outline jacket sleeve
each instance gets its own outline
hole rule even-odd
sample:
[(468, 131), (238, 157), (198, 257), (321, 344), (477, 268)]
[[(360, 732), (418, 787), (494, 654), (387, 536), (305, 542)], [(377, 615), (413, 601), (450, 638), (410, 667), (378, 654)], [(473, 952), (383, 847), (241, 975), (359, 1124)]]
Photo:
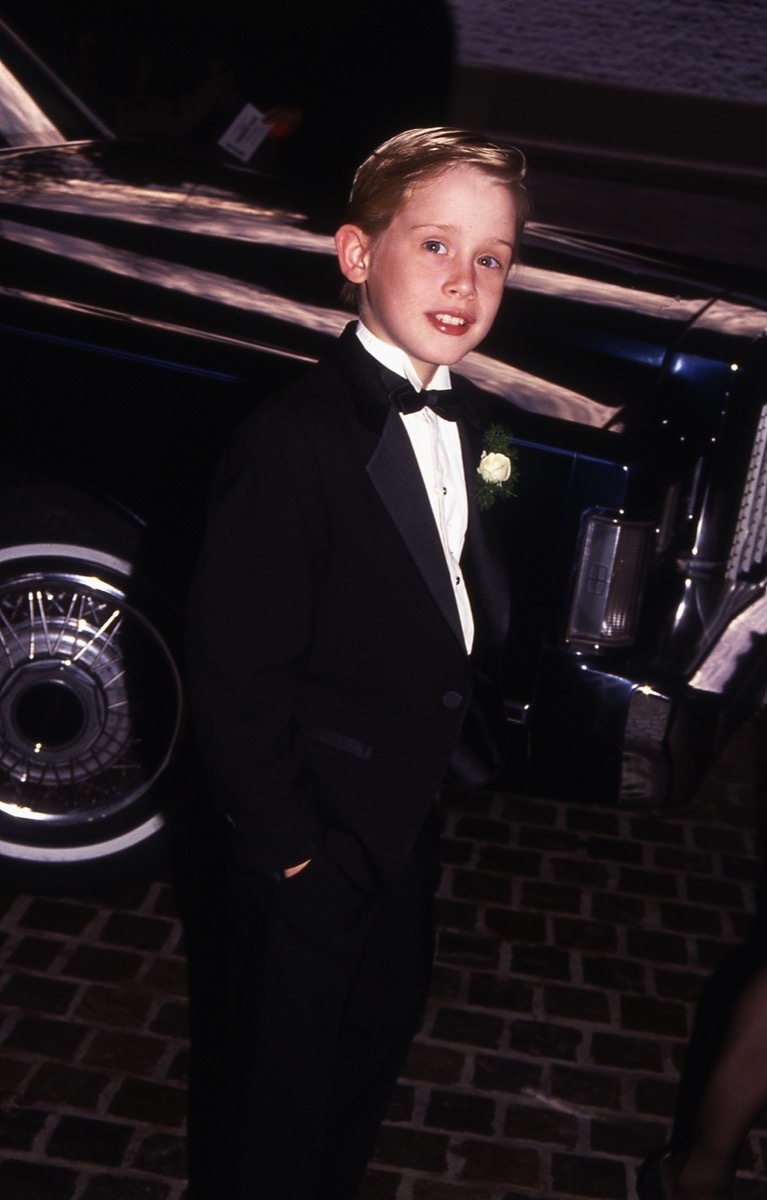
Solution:
[(315, 855), (323, 836), (317, 810), (314, 781), (304, 769), (301, 738), (294, 718), (304, 670), (312, 645), (317, 593), (327, 541), (327, 515), (320, 467), (310, 438), (297, 422), (275, 405), (260, 407), (236, 437), (214, 480), (204, 541), (190, 592), (187, 621), (187, 667), (190, 704), (198, 742), (216, 799), (224, 814), (235, 863), (243, 869), (270, 872), (301, 862)]

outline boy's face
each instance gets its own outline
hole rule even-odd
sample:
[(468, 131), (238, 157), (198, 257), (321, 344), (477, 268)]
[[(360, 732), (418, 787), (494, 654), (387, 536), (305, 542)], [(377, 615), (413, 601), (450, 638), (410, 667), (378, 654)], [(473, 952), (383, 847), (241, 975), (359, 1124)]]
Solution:
[(360, 316), (366, 326), (383, 341), (405, 349), (423, 383), (428, 384), (439, 364), (454, 365), (478, 344), (490, 329), (500, 303), (511, 262), (515, 232), (515, 204), (507, 187), (472, 165), (460, 165), (423, 181), (396, 213), (387, 229), (372, 239), (356, 226), (343, 226), (335, 236), (342, 270), (348, 279), (361, 285)]

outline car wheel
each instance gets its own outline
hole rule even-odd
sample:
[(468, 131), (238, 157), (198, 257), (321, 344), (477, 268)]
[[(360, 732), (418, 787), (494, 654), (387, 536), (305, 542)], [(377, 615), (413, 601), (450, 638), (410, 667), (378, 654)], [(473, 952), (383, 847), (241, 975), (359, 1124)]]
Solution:
[(99, 877), (113, 878), (149, 858), (166, 828), (159, 785), (177, 751), (182, 723), (182, 685), (174, 656), (148, 604), (138, 602), (131, 564), (113, 555), (86, 547), (45, 543), (0, 549), (0, 869), (5, 879), (29, 885), (90, 882)]

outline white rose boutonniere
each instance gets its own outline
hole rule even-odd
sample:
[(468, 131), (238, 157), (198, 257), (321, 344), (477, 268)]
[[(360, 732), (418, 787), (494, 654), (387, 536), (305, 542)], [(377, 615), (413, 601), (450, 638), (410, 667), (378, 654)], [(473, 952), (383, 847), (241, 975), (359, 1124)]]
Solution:
[(499, 484), (509, 480), (511, 473), (511, 460), (506, 454), (495, 452), (489, 452), (482, 450), (478, 472), (484, 481), (494, 484)]
[(493, 425), (488, 428), (483, 439), (483, 448), (477, 470), (476, 495), (479, 508), (484, 511), (490, 508), (497, 499), (507, 499), (516, 494), (516, 453), (511, 444), (511, 433), (500, 425)]

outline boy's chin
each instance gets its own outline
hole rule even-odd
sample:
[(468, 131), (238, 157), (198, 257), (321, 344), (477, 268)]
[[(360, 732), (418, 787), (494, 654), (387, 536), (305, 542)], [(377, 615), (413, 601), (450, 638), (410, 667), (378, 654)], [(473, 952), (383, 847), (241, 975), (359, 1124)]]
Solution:
[(456, 340), (449, 343), (442, 349), (440, 359), (440, 364), (450, 367), (459, 363), (470, 353), (474, 350), (479, 343), (479, 339), (471, 339), (470, 341), (464, 342)]

